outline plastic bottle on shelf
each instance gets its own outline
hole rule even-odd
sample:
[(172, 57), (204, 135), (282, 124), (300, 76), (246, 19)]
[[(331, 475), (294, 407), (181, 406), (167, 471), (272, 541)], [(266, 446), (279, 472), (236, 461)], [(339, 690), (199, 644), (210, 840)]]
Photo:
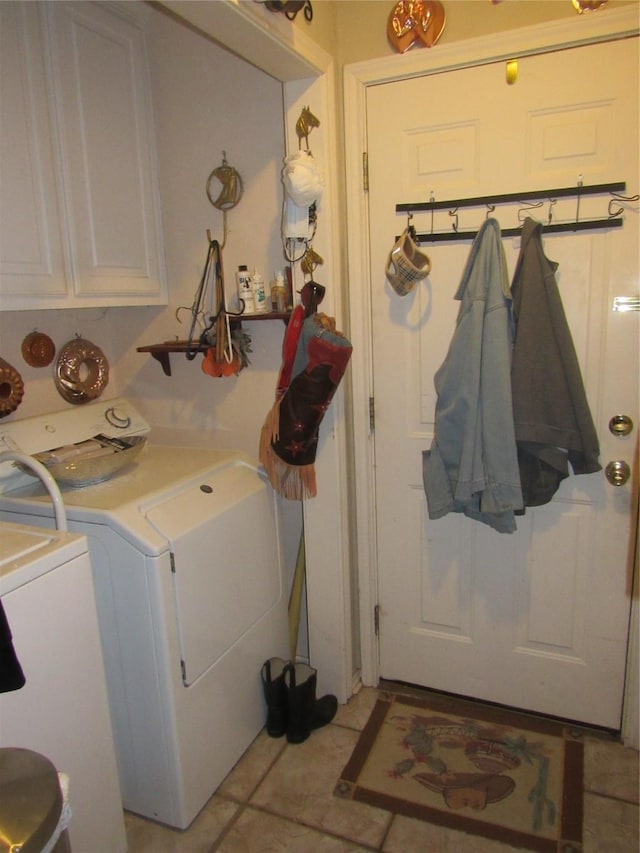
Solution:
[(287, 308), (287, 295), (283, 271), (279, 269), (275, 274), (275, 277), (271, 287), (272, 311), (279, 313), (285, 313)]
[(269, 306), (267, 302), (264, 280), (261, 274), (255, 269), (252, 277), (254, 308), (255, 314), (263, 314), (269, 312)]
[(272, 312), (276, 312), (277, 308), (276, 299), (276, 273), (274, 273), (274, 278), (270, 282), (269, 288), (270, 290), (270, 308)]
[[(246, 265), (240, 265), (236, 274), (238, 298), (244, 301), (244, 306), (243, 313), (254, 313), (255, 310), (254, 295), (251, 275), (248, 273), (248, 269)], [(242, 303), (240, 303), (238, 308), (242, 309)]]

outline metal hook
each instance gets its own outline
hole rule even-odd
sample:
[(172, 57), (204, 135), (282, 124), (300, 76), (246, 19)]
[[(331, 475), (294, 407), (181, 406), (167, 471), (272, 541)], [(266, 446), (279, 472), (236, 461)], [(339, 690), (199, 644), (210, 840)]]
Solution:
[(609, 218), (614, 218), (620, 216), (624, 212), (624, 208), (622, 206), (618, 206), (615, 210), (612, 207), (616, 201), (617, 197), (613, 197), (609, 202), (608, 207), (608, 214)]
[(557, 204), (557, 200), (553, 199), (549, 199), (548, 223), (549, 224), (551, 224), (553, 216), (553, 207)]
[(522, 225), (524, 220), (524, 215), (527, 211), (539, 208), (544, 204), (543, 200), (535, 203), (529, 203), (520, 208), (517, 213), (519, 223)]
[(616, 193), (611, 193), (612, 197), (608, 205), (608, 210), (609, 218), (614, 218), (624, 213), (624, 207), (620, 206), (615, 210), (611, 209), (616, 200), (630, 202), (640, 200), (640, 195), (637, 194), (633, 196), (629, 197)]
[(416, 241), (416, 231), (414, 225), (412, 224), (413, 218), (413, 213), (408, 211), (407, 224), (407, 230), (412, 240)]
[(223, 209), (222, 213), (223, 217), (223, 238), (221, 248), (225, 248), (227, 237), (228, 232), (227, 223), (227, 211)]
[(190, 306), (178, 306), (175, 311), (175, 318), (179, 324), (180, 322), (181, 324), (180, 313), (182, 311), (187, 311), (192, 312), (192, 307)]
[(454, 218), (454, 221), (452, 225), (454, 232), (458, 232), (458, 208), (449, 211), (449, 216)]
[(487, 220), (495, 210), (495, 205), (493, 204), (487, 204), (486, 207), (487, 207), (486, 218)]
[(320, 121), (312, 112), (309, 106), (304, 106), (295, 126), (296, 133), (299, 141), (299, 150), (302, 146), (302, 141), (304, 138), (306, 151), (309, 151), (308, 138), (313, 129), (320, 126)]

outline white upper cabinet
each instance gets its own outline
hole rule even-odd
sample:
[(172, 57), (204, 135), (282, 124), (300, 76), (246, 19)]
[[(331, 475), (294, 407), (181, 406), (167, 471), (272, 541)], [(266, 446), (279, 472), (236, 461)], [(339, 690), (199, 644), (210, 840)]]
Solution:
[(67, 295), (61, 208), (62, 192), (58, 180), (56, 149), (49, 111), (44, 36), (36, 3), (0, 3), (0, 307), (27, 307), (27, 302), (36, 298), (60, 307)]
[(0, 133), (0, 302), (1, 310), (167, 304), (150, 93), (142, 20), (128, 12), (140, 10), (139, 4), (58, 3), (4, 3), (0, 3), (1, 26), (0, 65), (1, 94)]

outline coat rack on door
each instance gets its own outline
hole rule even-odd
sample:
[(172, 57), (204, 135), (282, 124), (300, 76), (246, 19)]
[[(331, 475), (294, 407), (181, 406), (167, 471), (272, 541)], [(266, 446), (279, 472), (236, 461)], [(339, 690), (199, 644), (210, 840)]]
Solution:
[[(612, 207), (613, 200), (636, 201), (640, 196), (627, 197), (622, 195), (626, 190), (626, 182), (615, 182), (586, 186), (579, 182), (576, 186), (570, 187), (514, 193), (498, 194), (468, 198), (438, 201), (432, 196), (427, 202), (405, 203), (397, 204), (395, 208), (396, 213), (408, 213), (409, 225), (415, 238), (420, 242), (432, 242), (474, 239), (478, 231), (458, 231), (458, 209), (465, 207), (487, 207), (487, 217), (494, 212), (497, 204), (522, 204), (522, 210), (529, 210), (542, 205), (543, 201), (536, 205), (528, 204), (536, 200), (545, 200), (549, 202), (551, 211), (558, 198), (576, 197), (576, 212), (574, 221), (560, 222), (553, 222), (549, 213), (549, 221), (543, 224), (543, 232), (569, 232), (606, 229), (622, 227), (624, 220), (619, 216), (624, 210), (620, 207), (613, 212)], [(582, 196), (609, 194), (613, 196), (609, 206), (609, 217), (602, 219), (580, 220), (580, 201)], [(446, 232), (433, 232), (433, 211), (446, 209), (453, 218), (452, 231)], [(417, 233), (411, 222), (414, 213), (431, 212), (431, 232)], [(518, 236), (521, 232), (521, 226), (501, 230), (502, 236)]]

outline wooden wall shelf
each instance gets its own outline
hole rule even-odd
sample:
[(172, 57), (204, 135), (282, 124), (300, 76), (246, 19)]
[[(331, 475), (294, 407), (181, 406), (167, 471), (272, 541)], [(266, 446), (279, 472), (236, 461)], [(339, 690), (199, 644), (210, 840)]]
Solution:
[[(148, 353), (161, 364), (164, 374), (171, 377), (170, 353), (205, 353), (210, 347), (187, 341), (172, 340), (161, 343), (137, 347), (137, 352)], [(237, 316), (229, 315), (232, 327), (239, 327), (243, 321), (282, 320), (286, 325), (290, 316), (290, 312), (271, 312), (263, 314), (249, 314)]]

